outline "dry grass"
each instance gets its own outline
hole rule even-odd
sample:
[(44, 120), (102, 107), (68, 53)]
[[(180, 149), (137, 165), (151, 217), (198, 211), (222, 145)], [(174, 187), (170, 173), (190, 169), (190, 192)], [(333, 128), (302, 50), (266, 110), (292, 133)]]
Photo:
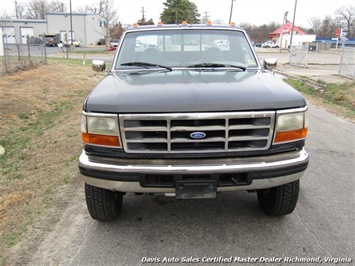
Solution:
[(355, 81), (349, 81), (342, 83), (329, 83), (319, 82), (318, 87), (322, 87), (319, 89), (315, 89), (314, 85), (310, 85), (305, 82), (301, 80), (290, 79), (286, 79), (285, 81), (304, 94), (308, 101), (316, 105), (321, 106), (327, 109), (328, 111), (341, 116), (353, 122), (355, 121)]
[(1, 115), (0, 120), (0, 146), (5, 147), (5, 155), (0, 155), (0, 265), (5, 263), (7, 250), (21, 240), (31, 225), (51, 206), (56, 203), (58, 190), (78, 179), (77, 159), (82, 147), (80, 132), (80, 116), (83, 101), (96, 82), (93, 78), (90, 66), (82, 66), (81, 60), (56, 60), (52, 59), (49, 63), (27, 71), (1, 77), (0, 94)]

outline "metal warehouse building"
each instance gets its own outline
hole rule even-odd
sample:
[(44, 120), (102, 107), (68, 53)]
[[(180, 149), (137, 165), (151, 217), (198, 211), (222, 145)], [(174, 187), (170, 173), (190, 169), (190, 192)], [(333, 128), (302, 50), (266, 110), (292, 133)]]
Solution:
[(80, 41), (84, 45), (98, 44), (99, 40), (105, 38), (104, 18), (98, 14), (76, 13), (65, 13), (46, 13), (46, 20), (12, 19), (0, 20), (3, 29), (4, 39), (5, 43), (26, 43), (26, 36), (35, 37), (40, 37), (43, 33), (48, 34), (58, 34), (63, 35), (66, 33), (69, 38), (71, 27), (70, 22), (72, 19), (72, 29), (74, 38)]

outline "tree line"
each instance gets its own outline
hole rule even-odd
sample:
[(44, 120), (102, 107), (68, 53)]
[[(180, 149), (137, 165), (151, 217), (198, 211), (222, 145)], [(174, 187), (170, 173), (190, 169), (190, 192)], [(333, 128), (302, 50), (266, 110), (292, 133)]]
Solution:
[[(309, 27), (301, 29), (307, 33), (315, 34), (319, 37), (335, 37), (335, 30), (341, 27), (348, 38), (355, 38), (355, 7), (351, 5), (340, 7), (335, 11), (335, 17), (327, 16), (323, 18), (313, 17), (308, 20)], [(160, 20), (165, 24), (178, 24), (185, 20), (191, 23), (206, 23), (207, 17), (203, 17), (199, 14), (197, 6), (191, 0), (167, 0), (163, 5), (163, 10), (160, 16)], [(45, 13), (68, 12), (69, 8), (64, 3), (57, 0), (30, 0), (25, 4), (14, 1), (14, 12), (10, 16), (19, 19), (45, 19)], [(82, 6), (72, 12), (87, 13), (93, 13), (100, 14), (105, 20), (105, 26), (110, 36), (117, 39), (122, 33), (123, 30), (118, 17), (118, 13), (114, 6), (114, 0), (98, 0), (96, 4)], [(282, 25), (275, 22), (270, 23), (261, 25), (252, 25), (248, 23), (243, 23), (239, 25), (245, 28), (253, 41), (257, 42), (261, 42), (269, 39), (269, 34)], [(137, 23), (141, 25), (154, 24), (153, 18), (148, 19), (144, 17), (144, 12), (142, 12), (142, 17), (136, 19)], [(222, 20), (215, 20), (213, 24), (222, 24)], [(5, 15), (3, 18), (10, 17)]]

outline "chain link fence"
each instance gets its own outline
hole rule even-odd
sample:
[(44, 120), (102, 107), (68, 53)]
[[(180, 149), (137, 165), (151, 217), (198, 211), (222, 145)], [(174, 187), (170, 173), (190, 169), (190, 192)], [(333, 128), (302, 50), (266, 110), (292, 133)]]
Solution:
[(300, 46), (292, 46), (290, 50), (290, 57), (289, 64), (293, 66), (302, 67), (307, 67), (308, 63), (307, 57), (308, 49), (308, 45), (304, 45)]
[(31, 43), (31, 41), (28, 37), (27, 44), (17, 43), (8, 43), (3, 35), (2, 37), (3, 44), (2, 47), (3, 51), (0, 52), (1, 56), (0, 57), (1, 62), (0, 69), (0, 74), (2, 75), (33, 67), (42, 63), (47, 63), (46, 46), (42, 43)]
[(351, 79), (355, 79), (355, 48), (349, 47), (343, 47), (342, 49), (340, 65), (339, 72), (340, 75), (347, 77)]

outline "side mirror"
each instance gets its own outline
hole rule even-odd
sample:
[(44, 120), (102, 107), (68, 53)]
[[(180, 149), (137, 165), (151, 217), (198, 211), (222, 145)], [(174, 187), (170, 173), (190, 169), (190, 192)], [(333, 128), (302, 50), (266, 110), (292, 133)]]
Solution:
[(277, 59), (275, 58), (267, 58), (269, 59), (265, 59), (263, 62), (263, 68), (269, 70), (274, 70), (277, 66)]
[(97, 72), (102, 72), (106, 69), (106, 65), (105, 61), (99, 60), (93, 60), (92, 63), (92, 69)]

